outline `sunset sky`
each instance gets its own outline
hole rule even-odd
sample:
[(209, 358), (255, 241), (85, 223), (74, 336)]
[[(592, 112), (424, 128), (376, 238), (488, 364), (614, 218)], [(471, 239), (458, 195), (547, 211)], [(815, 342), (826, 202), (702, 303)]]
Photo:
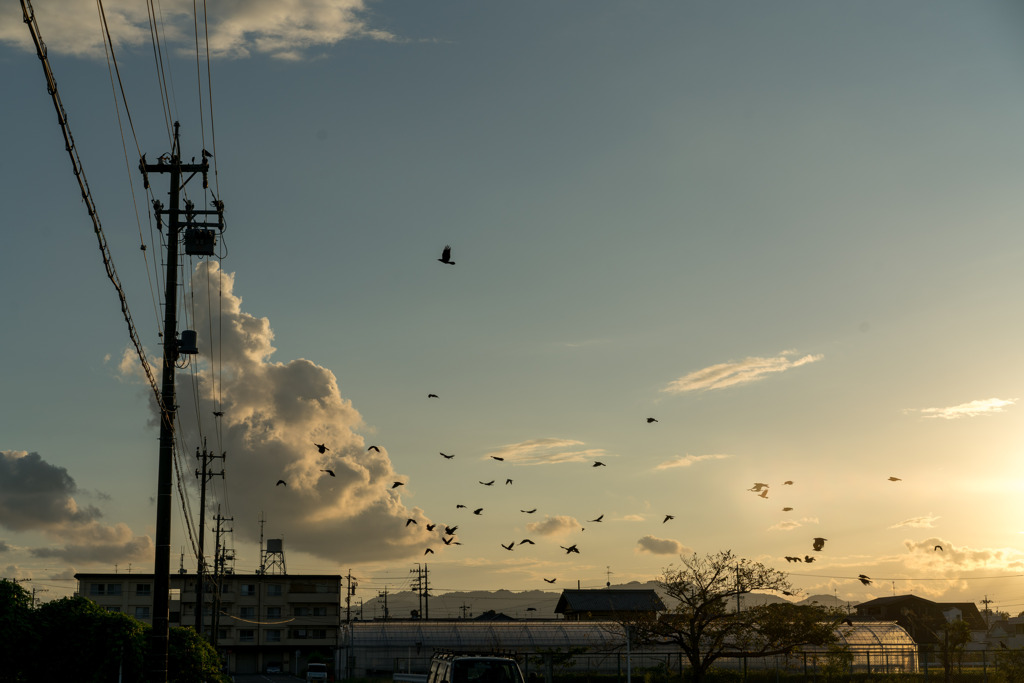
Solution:
[[(184, 161), (213, 152), (209, 192), (194, 178), (184, 190), (199, 209), (223, 199), (228, 223), (214, 258), (184, 260), (179, 329), (197, 330), (201, 354), (177, 373), (180, 461), (192, 516), (199, 518), (196, 448), (227, 454), (208, 515), (230, 516), (236, 572), (258, 568), (260, 535), (284, 540), (288, 572), (354, 574), (363, 599), (409, 587), (415, 563), (429, 563), (432, 591), (556, 589), (654, 579), (683, 555), (731, 551), (785, 571), (800, 591), (856, 601), (906, 592), (941, 601), (982, 601), (1015, 615), (1024, 609), (1024, 315), (1024, 8), (1016, 1), (892, 0), (403, 2), (359, 0), (271, 0), (205, 3), (159, 0), (157, 60), (145, 2), (104, 0), (120, 81), (105, 50), (95, 1), (37, 0), (33, 4), (82, 165), (139, 335), (159, 375), (164, 249), (149, 204), (168, 200), (166, 175), (144, 190), (137, 162), (170, 152), (169, 122), (180, 121)], [(0, 250), (4, 362), (0, 366), (0, 577), (25, 579), (54, 597), (73, 591), (75, 571), (152, 571), (158, 437), (155, 407), (94, 234), (18, 1), (0, 5), (3, 246)], [(196, 566), (176, 488), (172, 568)], [(459, 526), (451, 546), (442, 543), (444, 525)], [(455, 266), (438, 262), (448, 244)]]

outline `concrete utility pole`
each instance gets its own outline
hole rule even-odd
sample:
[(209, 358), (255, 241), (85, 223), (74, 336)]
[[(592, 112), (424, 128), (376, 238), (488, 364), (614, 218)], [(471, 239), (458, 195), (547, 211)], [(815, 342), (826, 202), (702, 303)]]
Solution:
[[(161, 156), (156, 164), (148, 164), (143, 154), (139, 167), (144, 179), (144, 188), (149, 188), (149, 173), (170, 173), (169, 210), (157, 199), (153, 204), (158, 226), (162, 226), (162, 216), (167, 215), (165, 298), (160, 430), (157, 495), (157, 513), (155, 533), (154, 583), (150, 658), (151, 682), (166, 683), (169, 630), (169, 591), (171, 523), (172, 516), (174, 425), (176, 410), (175, 381), (175, 365), (181, 353), (198, 353), (196, 348), (182, 344), (177, 335), (178, 256), (183, 213), (189, 233), (185, 237), (198, 237), (200, 241), (209, 240), (209, 251), (187, 249), (189, 253), (212, 254), (213, 232), (202, 228), (213, 227), (223, 230), (223, 204), (215, 200), (216, 211), (195, 211), (189, 201), (186, 211), (180, 210), (181, 190), (197, 174), (202, 174), (204, 188), (208, 187), (208, 162), (206, 153), (202, 155), (202, 163), (183, 164), (181, 160), (179, 133), (180, 124), (175, 121), (172, 151)], [(195, 223), (194, 216), (217, 214), (219, 219), (215, 224)], [(182, 181), (182, 174), (190, 174)]]
[(233, 555), (229, 555), (229, 551), (221, 541), (222, 534), (232, 531), (232, 529), (224, 529), (221, 523), (233, 521), (233, 518), (226, 518), (220, 515), (220, 510), (218, 505), (218, 513), (215, 517), (216, 524), (215, 531), (214, 585), (215, 593), (213, 604), (213, 614), (211, 631), (213, 647), (217, 647), (221, 596), (220, 587), (226, 561), (234, 559)]
[(354, 594), (358, 584), (354, 583), (350, 568), (347, 575), (346, 602), (346, 623), (351, 623), (351, 599)]
[(206, 485), (210, 478), (217, 476), (225, 477), (223, 469), (219, 472), (208, 472), (208, 462), (212, 459), (220, 458), (225, 459), (227, 453), (223, 453), (219, 456), (209, 452), (205, 448), (206, 444), (204, 438), (204, 445), (202, 453), (196, 450), (196, 457), (201, 460), (201, 469), (196, 469), (196, 475), (201, 482), (200, 519), (199, 530), (197, 568), (196, 601), (196, 617), (195, 621), (197, 634), (203, 635), (204, 590), (205, 576), (206, 569), (204, 541), (205, 532)]

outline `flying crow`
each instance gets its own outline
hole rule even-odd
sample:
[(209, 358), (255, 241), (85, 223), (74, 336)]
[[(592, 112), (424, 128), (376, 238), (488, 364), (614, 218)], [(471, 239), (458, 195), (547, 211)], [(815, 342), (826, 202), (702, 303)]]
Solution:
[(451, 245), (446, 245), (443, 250), (441, 258), (436, 259), (444, 264), (455, 265), (455, 262), (451, 260)]

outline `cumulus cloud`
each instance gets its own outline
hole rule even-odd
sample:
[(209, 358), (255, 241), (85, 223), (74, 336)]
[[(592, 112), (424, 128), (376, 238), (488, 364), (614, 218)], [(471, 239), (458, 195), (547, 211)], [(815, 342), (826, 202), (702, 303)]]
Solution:
[(939, 518), (938, 516), (928, 515), (924, 515), (903, 520), (894, 524), (889, 527), (890, 529), (907, 527), (910, 528), (931, 528)]
[(936, 408), (910, 409), (905, 412), (916, 412), (926, 418), (940, 418), (949, 420), (1004, 412), (1005, 407), (1014, 405), (1018, 398), (1009, 399), (989, 398), (991, 399), (976, 400), (950, 407)]
[(670, 539), (662, 539), (649, 535), (647, 535), (637, 540), (636, 552), (658, 555), (674, 555), (689, 554), (694, 551), (676, 540)]
[(688, 454), (685, 456), (676, 456), (672, 459), (661, 463), (655, 466), (654, 470), (661, 470), (685, 467), (689, 467), (696, 463), (705, 461), (725, 459), (732, 456), (724, 454), (708, 454), (696, 456)]
[(932, 537), (921, 540), (905, 540), (904, 545), (910, 555), (904, 560), (907, 566), (916, 569), (933, 569), (945, 567), (960, 572), (975, 570), (984, 570), (1021, 571), (1024, 567), (1024, 551), (1014, 548), (973, 548), (955, 545), (944, 539), (937, 537)]
[[(66, 560), (109, 563), (152, 557), (153, 544), (149, 536), (136, 536), (126, 524), (108, 525), (98, 520), (103, 514), (94, 506), (81, 506), (74, 497), (78, 486), (65, 468), (47, 463), (39, 454), (20, 451), (0, 451), (0, 525), (13, 531), (41, 531), (65, 545), (53, 547), (30, 548), (29, 553), (37, 557), (52, 557)], [(10, 547), (3, 544), (2, 551)]]
[(576, 519), (570, 516), (548, 516), (539, 522), (531, 523), (527, 524), (527, 529), (533, 533), (545, 536), (560, 536), (580, 529), (581, 525)]
[(570, 462), (582, 462), (609, 456), (605, 449), (583, 448), (584, 442), (575, 440), (555, 438), (542, 438), (503, 446), (484, 455), (483, 459), (498, 457), (517, 464), (530, 465), (563, 463)]
[[(208, 30), (210, 54), (216, 57), (244, 58), (254, 54), (266, 54), (282, 60), (305, 59), (312, 51), (352, 38), (396, 40), (392, 33), (371, 27), (366, 20), (366, 0), (223, 0), (210, 3), (200, 4), (198, 23), (201, 31)], [(104, 52), (96, 4), (87, 0), (65, 0), (60, 3), (36, 3), (34, 10), (49, 52), (103, 58)], [(145, 48), (151, 41), (147, 4), (129, 0), (105, 0), (104, 11), (113, 41), (118, 49)], [(194, 0), (161, 0), (158, 18), (162, 44), (173, 50), (187, 52), (195, 50)], [(33, 51), (29, 33), (23, 23), (21, 10), (17, 3), (5, 3), (0, 10), (0, 40)]]
[(794, 359), (795, 351), (786, 350), (775, 357), (748, 357), (742, 360), (718, 364), (694, 371), (669, 383), (662, 391), (667, 393), (678, 394), (693, 391), (719, 389), (761, 380), (769, 375), (782, 372), (821, 360), (823, 355), (806, 355)]
[(52, 531), (88, 523), (100, 517), (102, 512), (92, 506), (80, 506), (72, 495), (78, 490), (76, 484), (65, 468), (52, 465), (44, 461), (39, 453), (20, 451), (0, 451), (0, 526), (15, 531), (37, 530)]
[(0, 540), (0, 552), (9, 552), (11, 549), (11, 547), (6, 541)]
[(769, 527), (768, 531), (787, 531), (802, 527), (801, 522), (790, 520), (788, 521), (783, 521)]
[[(258, 541), (255, 522), (262, 512), (290, 550), (303, 551), (328, 560), (354, 562), (396, 559), (422, 554), (426, 542), (439, 539), (438, 532), (426, 532), (423, 511), (404, 505), (401, 496), (409, 487), (391, 489), (392, 482), (403, 478), (394, 471), (386, 448), (371, 452), (357, 430), (363, 426), (361, 415), (341, 394), (335, 374), (305, 358), (276, 363), (270, 321), (242, 311), (242, 299), (234, 293), (235, 275), (221, 271), (216, 261), (204, 261), (197, 265), (192, 281), (197, 321), (211, 321), (198, 329), (200, 349), (217, 349), (216, 354), (206, 354), (217, 361), (216, 373), (202, 360), (193, 361), (203, 366), (194, 373), (196, 387), (184, 386), (178, 391), (181, 415), (199, 415), (208, 420), (218, 420), (223, 450), (227, 452), (225, 486), (231, 501), (235, 535)], [(202, 443), (196, 420), (182, 420), (182, 437), (185, 443)], [(419, 519), (420, 524), (405, 528), (407, 518)], [(321, 455), (313, 443), (322, 443), (329, 449)], [(224, 416), (212, 417), (214, 404)], [(213, 423), (206, 425), (206, 434), (215, 431)], [(334, 478), (321, 471), (327, 468), (335, 472)], [(288, 486), (274, 485), (282, 478)]]

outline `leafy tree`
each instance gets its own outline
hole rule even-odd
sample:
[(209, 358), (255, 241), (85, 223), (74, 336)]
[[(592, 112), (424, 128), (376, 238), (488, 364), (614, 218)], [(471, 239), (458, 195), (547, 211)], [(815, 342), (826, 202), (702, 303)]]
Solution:
[(952, 670), (955, 663), (959, 672), (962, 667), (963, 654), (967, 643), (971, 641), (971, 633), (969, 625), (961, 619), (954, 619), (943, 624), (938, 628), (940, 640), (940, 656), (944, 670), (944, 676), (946, 681), (952, 680)]
[(664, 616), (635, 627), (645, 629), (644, 639), (652, 642), (673, 643), (679, 646), (689, 661), (693, 682), (702, 681), (712, 665), (723, 657), (756, 657), (789, 654), (803, 645), (826, 646), (836, 641), (836, 628), (846, 616), (839, 610), (816, 605), (803, 606), (790, 603), (768, 604), (740, 611), (731, 609), (737, 597), (755, 591), (776, 591), (790, 594), (793, 588), (784, 573), (753, 561), (735, 557), (730, 550), (705, 556), (681, 557), (682, 567), (668, 567), (657, 581), (662, 590), (679, 603)]
[(186, 627), (171, 627), (169, 631), (168, 654), (168, 683), (221, 683), (228, 680), (222, 672), (220, 657), (210, 643), (193, 629)]
[(1024, 648), (1014, 648), (1012, 649), (1000, 650), (996, 655), (996, 668), (1000, 675), (1002, 681), (1006, 683), (1024, 683)]
[(27, 648), (36, 640), (33, 636), (31, 619), (33, 606), (31, 594), (15, 581), (0, 578), (0, 682), (9, 683), (28, 680), (28, 672), (25, 668)]
[[(120, 613), (107, 611), (87, 598), (77, 596), (64, 598), (43, 604), (34, 612), (39, 651), (32, 655), (33, 680), (74, 680), (86, 683), (118, 680), (131, 681), (142, 680), (146, 626), (132, 617)], [(54, 646), (59, 647), (61, 657), (52, 656)]]

